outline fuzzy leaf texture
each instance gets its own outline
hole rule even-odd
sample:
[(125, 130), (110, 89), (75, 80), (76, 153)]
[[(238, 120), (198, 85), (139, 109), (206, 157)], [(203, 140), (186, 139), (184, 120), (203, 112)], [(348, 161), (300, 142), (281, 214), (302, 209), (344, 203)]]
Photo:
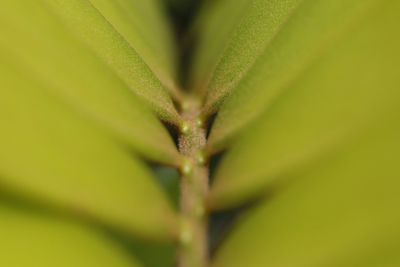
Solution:
[[(0, 149), (0, 170), (3, 189), (38, 201), (50, 203), (57, 207), (64, 208), (78, 215), (86, 216), (132, 233), (156, 237), (169, 237), (173, 234), (174, 214), (167, 200), (142, 162), (122, 148), (115, 142), (101, 132), (99, 127), (92, 126), (86, 118), (76, 116), (72, 110), (64, 106), (62, 101), (48, 94), (45, 88), (38, 85), (35, 80), (22, 78), (17, 71), (13, 72), (11, 64), (1, 66), (1, 80), (6, 89), (1, 90), (0, 105), (2, 123), (7, 126), (0, 132), (1, 151)], [(136, 203), (148, 203), (145, 207)], [(160, 224), (159, 220), (164, 220), (166, 224)]]
[[(289, 19), (285, 27), (301, 27), (300, 13), (308, 14), (306, 23), (312, 23), (314, 30), (319, 25), (318, 16), (322, 15), (320, 20), (326, 20), (333, 6), (349, 9), (354, 2), (353, 15), (363, 14), (353, 21), (347, 34), (336, 34), (336, 43), (323, 51), (293, 82), (279, 84), (285, 92), (274, 98), (238, 139), (225, 157), (216, 175), (210, 199), (210, 206), (219, 209), (242, 204), (257, 197), (260, 204), (242, 217), (216, 255), (214, 266), (397, 266), (400, 260), (398, 253), (399, 217), (397, 213), (399, 185), (398, 153), (399, 117), (399, 51), (400, 40), (396, 34), (400, 23), (398, 15), (400, 4), (396, 1), (357, 2), (323, 1), (304, 1), (293, 15), (293, 25)], [(268, 87), (260, 73), (275, 73), (271, 64), (265, 69), (258, 68), (248, 74), (249, 83), (243, 82), (227, 100), (238, 103), (236, 96), (246, 97), (238, 91), (246, 87), (258, 96), (257, 89), (267, 94)], [(308, 38), (298, 29), (299, 43)], [(291, 50), (279, 51), (278, 55), (292, 55)], [(296, 45), (294, 40), (286, 41), (289, 48)], [(329, 13), (320, 13), (325, 4)], [(273, 49), (268, 58), (273, 62)], [(292, 50), (297, 57), (300, 50)], [(286, 48), (281, 41), (279, 49)], [(237, 105), (238, 110), (247, 104)], [(315, 22), (310, 14), (316, 14)], [(286, 31), (282, 27), (282, 39)], [(267, 58), (259, 63), (268, 62)]]
[(124, 252), (123, 248), (113, 243), (99, 231), (88, 230), (88, 228), (73, 222), (56, 218), (49, 217), (44, 214), (36, 214), (28, 212), (26, 210), (8, 207), (2, 204), (0, 208), (0, 232), (3, 240), (0, 244), (2, 255), (0, 262), (1, 266), (39, 266), (50, 267), (57, 263), (57, 266), (64, 267), (69, 267), (73, 266), (82, 267), (104, 267), (108, 266), (123, 267), (141, 267), (141, 264), (133, 257)]
[[(284, 93), (273, 101), (233, 146), (226, 156), (217, 173), (212, 194), (216, 206), (224, 206), (231, 202), (239, 201), (262, 191), (286, 172), (310, 163), (320, 155), (336, 148), (369, 125), (375, 123), (384, 115), (387, 108), (398, 105), (399, 97), (398, 86), (399, 54), (396, 47), (400, 44), (400, 38), (394, 38), (399, 23), (395, 18), (383, 20), (387, 16), (385, 8), (396, 10), (397, 6), (390, 1), (377, 1), (378, 5), (370, 6), (369, 13), (353, 26), (351, 31), (332, 48), (322, 55), (292, 83), (288, 83)], [(265, 91), (272, 88), (264, 88), (265, 83), (256, 75), (257, 82), (250, 87)], [(328, 6), (337, 5), (339, 1), (324, 1), (319, 4)], [(354, 5), (362, 9), (362, 5)], [(300, 35), (301, 41), (305, 38)]]
[[(0, 266), (15, 267), (47, 266), (186, 267), (355, 267), (392, 267), (400, 265), (400, 181), (400, 123), (400, 2), (395, 0), (204, 0), (187, 30), (183, 18), (175, 18), (175, 32), (167, 12), (177, 15), (188, 11), (195, 1), (177, 0), (3, 0), (0, 14)], [(227, 214), (238, 214), (233, 221), (217, 221)], [(213, 229), (218, 223), (230, 225), (219, 232)]]
[[(140, 157), (170, 165), (178, 165), (180, 157), (171, 138), (148, 104), (132, 89), (127, 77), (129, 71), (142, 87), (155, 83), (159, 90), (166, 90), (158, 78), (145, 65), (140, 57), (105, 19), (93, 7), (89, 1), (7, 1), (2, 2), (0, 25), (1, 68), (0, 113), (2, 128), (0, 135), (0, 179), (3, 192), (16, 198), (31, 202), (38, 206), (58, 210), (80, 221), (90, 221), (128, 234), (158, 240), (172, 240), (176, 234), (176, 215), (167, 198)], [(166, 92), (164, 106), (171, 102)], [(125, 54), (128, 67), (120, 62)], [(88, 37), (89, 27), (92, 33)]]
[[(12, 61), (21, 66), (21, 71), (36, 78), (56, 94), (64, 98), (66, 103), (74, 108), (81, 116), (90, 117), (111, 134), (130, 145), (140, 153), (154, 160), (171, 163), (178, 157), (172, 141), (162, 126), (130, 90), (127, 86), (100, 57), (73, 34), (67, 28), (57, 16), (50, 12), (50, 8), (40, 1), (11, 1), (7, 0), (2, 3), (4, 8), (1, 9), (2, 30), (1, 44), (3, 57), (12, 57)], [(145, 76), (147, 70), (139, 68), (137, 72), (137, 76)], [(96, 23), (92, 22), (89, 26), (102, 28)], [(155, 142), (160, 140), (162, 145), (155, 146)], [(82, 3), (88, 1), (78, 1)], [(20, 20), (21, 15), (24, 19)]]

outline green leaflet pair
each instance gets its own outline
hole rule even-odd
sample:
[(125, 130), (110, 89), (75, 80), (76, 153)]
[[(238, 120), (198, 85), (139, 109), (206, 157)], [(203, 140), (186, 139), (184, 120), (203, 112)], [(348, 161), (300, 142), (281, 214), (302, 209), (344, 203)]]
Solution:
[[(400, 4), (394, 0), (264, 0), (242, 1), (223, 0), (206, 2), (192, 29), (199, 34), (199, 42), (189, 77), (191, 91), (203, 101), (203, 116), (217, 115), (211, 129), (206, 152), (212, 154), (225, 150), (226, 154), (217, 169), (208, 200), (211, 210), (234, 208), (255, 199), (259, 200), (258, 205), (242, 216), (230, 235), (217, 252), (211, 265), (217, 267), (272, 266), (396, 266), (399, 262), (399, 218), (396, 208), (400, 202), (398, 191), (399, 109), (400, 40), (398, 36)], [(158, 1), (54, 0), (5, 0), (0, 11), (1, 84), (0, 95), (0, 182), (4, 192), (66, 213), (69, 219), (28, 213), (2, 205), (0, 213), (2, 234), (14, 242), (0, 249), (13, 252), (2, 260), (22, 266), (36, 262), (42, 266), (51, 266), (58, 257), (66, 257), (65, 266), (140, 266), (139, 262), (101, 234), (85, 225), (88, 221), (151, 240), (176, 240), (179, 229), (179, 217), (141, 159), (178, 167), (182, 159), (160, 120), (178, 127), (181, 119), (173, 103), (182, 101), (183, 95), (176, 84), (176, 57), (171, 33)], [(24, 239), (31, 240), (40, 253), (21, 248)], [(13, 253), (20, 248), (27, 253), (26, 258), (17, 258)]]

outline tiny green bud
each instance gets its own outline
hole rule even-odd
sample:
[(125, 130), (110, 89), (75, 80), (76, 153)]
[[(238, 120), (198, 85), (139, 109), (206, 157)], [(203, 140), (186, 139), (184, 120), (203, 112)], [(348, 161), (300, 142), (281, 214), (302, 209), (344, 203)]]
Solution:
[(186, 121), (185, 121), (180, 125), (180, 129), (181, 133), (185, 135), (189, 133), (190, 129), (190, 124)]
[(181, 170), (182, 174), (186, 176), (191, 174), (191, 173), (193, 169), (193, 167), (191, 161), (188, 159), (184, 159), (181, 166)]
[(204, 122), (202, 118), (201, 117), (197, 117), (199, 118), (196, 118), (196, 123), (197, 127), (201, 128), (202, 127), (204, 126)]
[(197, 163), (199, 165), (204, 165), (206, 161), (206, 157), (205, 157), (204, 153), (205, 152), (199, 151), (196, 157)]

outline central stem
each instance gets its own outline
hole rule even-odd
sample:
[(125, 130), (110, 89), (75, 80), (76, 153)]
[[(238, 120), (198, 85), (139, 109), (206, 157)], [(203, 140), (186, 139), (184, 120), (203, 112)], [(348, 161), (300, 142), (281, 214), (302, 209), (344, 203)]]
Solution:
[(206, 132), (202, 118), (199, 115), (200, 106), (194, 101), (190, 101), (184, 104), (183, 108), (182, 117), (184, 121), (181, 126), (181, 133), (179, 139), (179, 148), (180, 152), (185, 158), (181, 168), (182, 177), (181, 182), (181, 200), (180, 205), (182, 218), (181, 234), (180, 238), (181, 244), (179, 251), (179, 267), (206, 267), (208, 264), (208, 220), (204, 205), (206, 196), (208, 192), (208, 168), (203, 150), (206, 143)]

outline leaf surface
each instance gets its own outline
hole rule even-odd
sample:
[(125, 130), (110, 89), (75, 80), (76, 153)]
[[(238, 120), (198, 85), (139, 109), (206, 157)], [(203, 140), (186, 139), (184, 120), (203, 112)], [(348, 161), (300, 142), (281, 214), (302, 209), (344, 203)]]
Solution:
[(73, 111), (63, 103), (62, 99), (53, 96), (33, 80), (20, 75), (11, 64), (0, 65), (0, 79), (2, 86), (0, 93), (0, 119), (2, 126), (0, 133), (0, 181), (2, 190), (19, 197), (23, 197), (43, 205), (61, 209), (71, 214), (109, 225), (117, 229), (131, 234), (158, 239), (169, 239), (173, 237), (176, 225), (175, 214), (165, 195), (153, 179), (151, 174), (141, 161), (94, 126), (86, 119), (75, 115)]
[(205, 88), (217, 63), (219, 58), (223, 51), (235, 27), (240, 23), (241, 19), (246, 13), (246, 8), (250, 5), (251, 1), (245, 0), (238, 0), (234, 1), (226, 0), (222, 0), (218, 1), (209, 1), (204, 3), (202, 8), (192, 27), (192, 32), (197, 32), (196, 41), (196, 48), (194, 51), (193, 66), (191, 66), (189, 73), (189, 87), (195, 92), (199, 94), (204, 94)]
[(210, 199), (211, 205), (215, 208), (225, 208), (241, 203), (262, 194), (273, 184), (284, 180), (285, 175), (314, 162), (320, 157), (344, 145), (372, 124), (377, 123), (391, 107), (399, 105), (399, 80), (398, 75), (400, 56), (397, 48), (400, 44), (400, 40), (395, 34), (400, 24), (398, 17), (394, 12), (400, 10), (397, 1), (384, 1), (380, 6), (375, 8), (373, 14), (357, 27), (339, 44), (332, 50), (321, 58), (295, 82), (287, 92), (267, 110), (263, 114), (227, 154), (217, 172)]
[(250, 6), (242, 10), (245, 14), (239, 23), (234, 23), (235, 28), (230, 31), (229, 37), (225, 43), (223, 51), (218, 57), (218, 61), (215, 68), (212, 68), (212, 73), (205, 89), (207, 93), (205, 101), (205, 113), (208, 114), (215, 112), (228, 94), (235, 88), (237, 84), (246, 74), (249, 69), (254, 63), (262, 51), (271, 41), (283, 26), (287, 20), (300, 4), (303, 0), (274, 0), (270, 1), (260, 0), (254, 0), (249, 3)]
[[(141, 154), (151, 159), (169, 164), (176, 164), (179, 157), (176, 149), (166, 130), (152, 113), (137, 98), (128, 88), (117, 75), (113, 73), (107, 64), (102, 60), (83, 43), (73, 36), (55, 15), (50, 12), (41, 2), (33, 1), (22, 2), (8, 0), (3, 2), (4, 7), (0, 11), (1, 15), (0, 22), (1, 32), (0, 43), (2, 58), (19, 66), (21, 74), (29, 76), (40, 82), (43, 86), (56, 95), (63, 98), (66, 104), (71, 105), (82, 117), (88, 117), (118, 139), (128, 144)], [(96, 27), (95, 22), (92, 27)]]
[(335, 1), (304, 0), (291, 15), (260, 54), (255, 62), (243, 78), (232, 91), (220, 109), (212, 130), (209, 143), (210, 149), (216, 151), (222, 149), (230, 144), (256, 120), (266, 110), (297, 82), (320, 58), (333, 49), (351, 34), (352, 30), (369, 17), (375, 8), (386, 1), (369, 0)]
[(0, 207), (0, 234), (2, 238), (0, 245), (1, 254), (0, 261), (0, 266), (17, 267), (27, 267), (34, 266), (51, 267), (55, 266), (66, 267), (76, 266), (77, 267), (105, 267), (109, 266), (122, 267), (137, 267), (141, 266), (133, 257), (124, 252), (122, 248), (113, 243), (100, 233), (73, 222), (25, 211), (12, 208), (2, 204)]
[(157, 0), (142, 1), (138, 0), (118, 0), (114, 1), (98, 0), (90, 0), (90, 1), (128, 42), (133, 47), (142, 55), (144, 59), (155, 72), (166, 79), (176, 78), (176, 54), (172, 29), (164, 10), (163, 1)]
[[(176, 111), (169, 96), (166, 88), (154, 74), (154, 70), (166, 70), (166, 67), (161, 64), (162, 56), (157, 56), (156, 51), (139, 49), (136, 47), (150, 47), (141, 44), (140, 40), (144, 39), (138, 32), (137, 28), (134, 24), (130, 25), (123, 8), (118, 5), (118, 1), (86, 0), (81, 1), (75, 0), (71, 1), (63, 0), (42, 0), (46, 5), (50, 7), (59, 18), (61, 18), (69, 30), (95, 51), (97, 55), (111, 66), (111, 67), (128, 86), (134, 93), (151, 105), (161, 118), (168, 121), (176, 123), (179, 119)], [(150, 66), (145, 59), (150, 57), (159, 58), (161, 66), (154, 67), (157, 61)], [(134, 36), (128, 40), (135, 39), (136, 43), (129, 42), (120, 32), (127, 32)], [(159, 40), (162, 44), (169, 42)], [(163, 52), (170, 51), (166, 48)], [(154, 13), (149, 10), (149, 14)]]
[(398, 138), (400, 131), (398, 120), (400, 111), (397, 107), (397, 111), (392, 113), (368, 133), (341, 151), (320, 161), (318, 165), (293, 174), (293, 183), (279, 189), (261, 204), (243, 216), (236, 228), (217, 254), (213, 267), (242, 267), (246, 266), (261, 267), (265, 266), (278, 267), (344, 266), (393, 267), (400, 263), (399, 251), (400, 247), (400, 216), (397, 208), (400, 202), (399, 185), (400, 172), (398, 166), (400, 143)]

